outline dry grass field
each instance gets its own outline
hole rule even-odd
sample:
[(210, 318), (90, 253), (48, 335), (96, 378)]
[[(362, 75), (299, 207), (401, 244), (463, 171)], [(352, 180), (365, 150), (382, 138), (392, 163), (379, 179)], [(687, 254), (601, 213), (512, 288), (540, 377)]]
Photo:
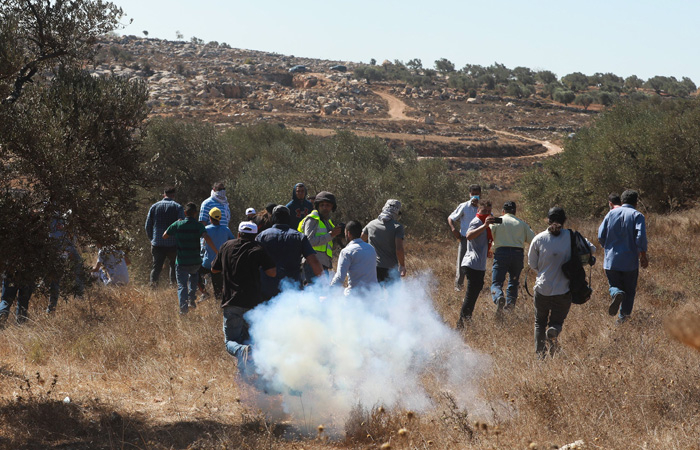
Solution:
[[(488, 412), (478, 414), (453, 403), (451, 395), (441, 395), (441, 386), (427, 385), (436, 406), (421, 412), (371, 405), (353, 414), (340, 435), (331, 437), (324, 428), (299, 438), (298, 424), (284, 419), (270, 420), (246, 404), (244, 390), (236, 381), (236, 362), (223, 349), (220, 309), (209, 299), (187, 317), (178, 318), (175, 289), (152, 291), (138, 284), (119, 291), (94, 287), (84, 299), (61, 303), (55, 316), (44, 316), (45, 297), (32, 298), (29, 324), (16, 327), (11, 319), (0, 333), (0, 448), (125, 449), (264, 449), (378, 448), (409, 449), (551, 449), (581, 440), (585, 449), (700, 449), (700, 352), (671, 338), (672, 332), (689, 341), (699, 333), (700, 209), (663, 216), (648, 216), (650, 268), (641, 271), (636, 305), (631, 320), (619, 326), (607, 313), (607, 283), (600, 263), (593, 268), (594, 297), (584, 306), (573, 305), (560, 338), (561, 352), (541, 362), (534, 354), (532, 301), (522, 289), (516, 311), (497, 322), (486, 288), (477, 304), (472, 325), (461, 336), (472, 349), (491, 358), (490, 370), (478, 382), (481, 400)], [(447, 324), (454, 327), (463, 293), (453, 292), (455, 242), (421, 242), (407, 240), (409, 275), (429, 270), (437, 281), (431, 295), (436, 309)], [(569, 223), (593, 241), (598, 222)], [(543, 223), (532, 224), (534, 231), (542, 231)]]

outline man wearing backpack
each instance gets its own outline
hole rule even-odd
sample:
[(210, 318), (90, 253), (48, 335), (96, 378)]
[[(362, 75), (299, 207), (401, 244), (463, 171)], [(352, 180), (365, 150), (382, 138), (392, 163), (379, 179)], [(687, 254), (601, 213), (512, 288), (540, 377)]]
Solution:
[[(536, 353), (543, 359), (546, 355), (546, 349), (547, 343), (551, 356), (556, 351), (556, 339), (562, 330), (563, 323), (568, 314), (572, 301), (570, 281), (564, 273), (561, 267), (572, 258), (572, 240), (571, 233), (575, 231), (562, 229), (566, 219), (565, 211), (559, 207), (552, 207), (548, 213), (549, 228), (535, 236), (530, 245), (528, 253), (528, 265), (537, 272), (537, 276), (534, 288), (535, 326), (534, 336)], [(595, 252), (595, 246), (586, 240), (591, 252)]]
[(598, 240), (605, 250), (604, 267), (610, 286), (609, 292), (612, 300), (608, 311), (610, 315), (618, 314), (617, 323), (622, 324), (631, 313), (633, 308), (639, 271), (639, 264), (643, 268), (648, 267), (645, 218), (636, 208), (638, 200), (638, 193), (633, 190), (625, 190), (621, 196), (622, 206), (609, 211), (600, 226), (598, 232)]

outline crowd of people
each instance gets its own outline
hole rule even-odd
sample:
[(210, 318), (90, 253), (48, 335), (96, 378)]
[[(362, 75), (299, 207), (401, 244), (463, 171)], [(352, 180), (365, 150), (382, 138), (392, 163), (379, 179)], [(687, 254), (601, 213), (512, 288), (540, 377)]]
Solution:
[[(456, 328), (462, 329), (471, 322), (476, 301), (483, 288), (488, 257), (493, 259), (492, 268), (491, 297), (495, 306), (496, 317), (502, 318), (503, 314), (514, 309), (518, 298), (519, 280), (526, 259), (530, 268), (537, 272), (534, 290), (535, 324), (535, 352), (542, 357), (548, 353), (553, 355), (557, 349), (557, 340), (572, 303), (571, 282), (563, 269), (565, 264), (577, 255), (572, 255), (574, 231), (563, 228), (567, 218), (564, 209), (555, 206), (548, 211), (548, 229), (536, 235), (524, 221), (516, 216), (516, 204), (512, 201), (505, 202), (500, 217), (492, 216), (492, 202), (480, 198), (481, 187), (473, 184), (470, 188), (470, 199), (457, 207), (447, 220), (453, 234), (459, 241), (455, 281), (455, 291), (462, 291), (465, 277), (468, 284)], [(627, 189), (622, 195), (610, 194), (608, 201), (610, 209), (599, 228), (597, 238), (605, 253), (604, 268), (609, 284), (610, 305), (607, 312), (612, 316), (617, 315), (616, 323), (623, 324), (632, 312), (640, 264), (644, 269), (648, 266), (646, 229), (644, 216), (637, 210), (638, 192)], [(590, 256), (597, 249), (589, 240), (584, 238)], [(502, 290), (507, 274), (508, 280), (507, 289)], [(525, 243), (529, 243), (527, 258), (525, 254)]]
[[(190, 202), (184, 207), (174, 200), (175, 188), (164, 188), (163, 198), (150, 207), (144, 229), (151, 243), (150, 286), (157, 287), (166, 259), (169, 263), (169, 282), (177, 287), (179, 313), (184, 316), (200, 302), (213, 295), (222, 307), (226, 350), (240, 360), (248, 360), (251, 345), (245, 313), (289, 288), (301, 289), (314, 283), (344, 290), (346, 295), (375, 287), (406, 276), (403, 226), (399, 222), (402, 205), (398, 199), (388, 199), (378, 217), (364, 226), (358, 221), (334, 224), (332, 217), (338, 206), (335, 195), (323, 190), (310, 199), (305, 183), (297, 183), (287, 204), (268, 204), (261, 212), (247, 207), (239, 222), (231, 215), (224, 182), (215, 182), (208, 198), (199, 205)], [(497, 318), (501, 319), (516, 307), (525, 260), (537, 273), (534, 289), (535, 323), (535, 349), (538, 355), (555, 354), (557, 340), (572, 303), (569, 280), (562, 268), (572, 257), (573, 231), (563, 228), (567, 218), (563, 208), (553, 207), (548, 214), (548, 228), (536, 235), (527, 223), (518, 217), (515, 201), (506, 201), (498, 217), (494, 217), (492, 201), (481, 198), (481, 186), (473, 185), (469, 187), (470, 198), (457, 206), (447, 219), (451, 232), (459, 242), (455, 278), (455, 291), (466, 290), (456, 327), (461, 330), (470, 325), (477, 300), (484, 286), (488, 260), (492, 259), (491, 297)], [(611, 193), (609, 201), (610, 210), (599, 227), (597, 239), (605, 251), (604, 268), (609, 284), (610, 304), (608, 312), (622, 324), (632, 312), (640, 264), (648, 267), (645, 217), (636, 210), (638, 193), (628, 189), (620, 196)], [(113, 248), (101, 248), (92, 272), (108, 286), (129, 284), (128, 259), (123, 251)], [(16, 285), (8, 274), (3, 277), (0, 325), (6, 321), (14, 300), (18, 299), (16, 314), (18, 322), (25, 321), (34, 283)], [(66, 257), (81, 258), (74, 246), (67, 246)], [(49, 311), (53, 311), (58, 295), (52, 291)], [(592, 254), (597, 249), (587, 238), (584, 242)], [(334, 252), (338, 253), (337, 268), (333, 273)]]

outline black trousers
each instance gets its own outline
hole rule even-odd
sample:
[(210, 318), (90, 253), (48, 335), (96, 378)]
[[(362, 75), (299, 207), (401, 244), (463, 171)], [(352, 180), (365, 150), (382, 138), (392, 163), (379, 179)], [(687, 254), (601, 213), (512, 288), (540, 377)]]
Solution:
[(545, 348), (546, 330), (551, 327), (556, 329), (561, 333), (563, 323), (567, 316), (571, 306), (571, 296), (569, 292), (561, 295), (547, 296), (540, 294), (535, 290), (534, 295), (535, 319), (535, 328), (534, 332), (536, 352), (544, 352)]
[(166, 247), (152, 246), (152, 267), (150, 275), (150, 281), (152, 285), (157, 285), (159, 280), (160, 275), (166, 258), (169, 260), (170, 266), (170, 280), (171, 284), (177, 284), (176, 275), (175, 264), (177, 253), (176, 247)]
[(465, 266), (461, 267), (465, 274), (467, 279), (467, 288), (460, 314), (460, 318), (464, 318), (471, 317), (478, 297), (484, 286), (485, 271), (477, 270)]

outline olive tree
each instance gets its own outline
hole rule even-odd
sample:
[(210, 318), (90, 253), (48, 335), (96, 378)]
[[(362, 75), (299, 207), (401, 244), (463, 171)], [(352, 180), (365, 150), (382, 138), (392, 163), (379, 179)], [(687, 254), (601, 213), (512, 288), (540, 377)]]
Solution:
[(117, 245), (127, 237), (126, 229), (127, 218), (134, 207), (134, 197), (139, 184), (143, 181), (142, 158), (139, 145), (147, 112), (147, 90), (145, 84), (116, 77), (106, 78), (94, 77), (83, 69), (94, 55), (94, 43), (97, 37), (117, 27), (123, 11), (111, 3), (87, 0), (63, 1), (10, 0), (0, 3), (0, 126), (0, 192), (0, 207), (5, 212), (0, 219), (0, 240), (9, 243), (0, 255), (0, 272), (20, 278), (24, 275), (42, 276), (65, 269), (61, 245), (49, 237), (59, 220), (66, 235), (79, 244)]

